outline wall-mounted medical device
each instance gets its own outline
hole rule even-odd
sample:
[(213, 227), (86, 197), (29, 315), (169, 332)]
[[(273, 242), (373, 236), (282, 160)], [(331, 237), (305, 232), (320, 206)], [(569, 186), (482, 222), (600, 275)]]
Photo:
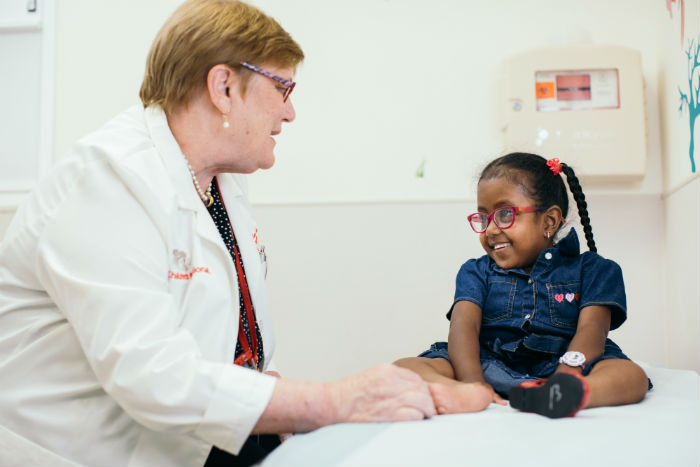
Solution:
[(535, 152), (546, 158), (556, 157), (568, 163), (584, 178), (617, 181), (639, 179), (645, 175), (647, 154), (645, 101), (640, 52), (632, 49), (616, 46), (599, 46), (589, 45), (538, 49), (519, 54), (506, 61), (504, 69), (506, 108), (505, 134), (507, 151)]

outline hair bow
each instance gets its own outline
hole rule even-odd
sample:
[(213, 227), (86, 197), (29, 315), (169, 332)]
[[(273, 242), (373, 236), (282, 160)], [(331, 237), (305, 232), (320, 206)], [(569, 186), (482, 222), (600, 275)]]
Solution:
[(546, 164), (550, 169), (553, 173), (555, 175), (559, 175), (562, 171), (562, 162), (561, 164), (558, 158), (553, 158), (549, 160), (548, 160)]

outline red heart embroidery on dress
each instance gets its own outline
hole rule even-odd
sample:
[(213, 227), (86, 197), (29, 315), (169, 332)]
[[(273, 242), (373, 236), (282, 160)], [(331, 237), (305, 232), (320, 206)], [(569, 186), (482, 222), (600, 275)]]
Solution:
[(567, 301), (571, 303), (574, 299), (575, 298), (575, 294), (573, 293), (567, 293), (565, 297)]
[(564, 297), (564, 295), (562, 294), (556, 294), (555, 297), (554, 297), (557, 302), (561, 303), (563, 301)]

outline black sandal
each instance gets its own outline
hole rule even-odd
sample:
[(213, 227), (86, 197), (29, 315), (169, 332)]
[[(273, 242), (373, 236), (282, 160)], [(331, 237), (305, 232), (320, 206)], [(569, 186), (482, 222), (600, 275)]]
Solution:
[(525, 382), (509, 390), (509, 398), (511, 407), (527, 412), (533, 412), (551, 418), (573, 417), (585, 405), (589, 397), (589, 389), (586, 380), (577, 373), (559, 372), (547, 379)]

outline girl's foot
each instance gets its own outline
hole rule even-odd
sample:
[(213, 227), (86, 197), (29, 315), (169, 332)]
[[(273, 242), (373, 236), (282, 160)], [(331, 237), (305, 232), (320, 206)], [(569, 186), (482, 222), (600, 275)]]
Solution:
[(492, 400), (492, 396), (488, 389), (481, 385), (470, 383), (455, 382), (454, 384), (432, 383), (428, 383), (433, 399), (438, 414), (450, 414), (476, 412), (484, 409), (489, 405)]
[(532, 412), (552, 418), (572, 417), (587, 403), (589, 391), (587, 382), (580, 374), (561, 372), (553, 375), (549, 378), (522, 383), (510, 390), (509, 395), (510, 405), (517, 409), (528, 412)]

